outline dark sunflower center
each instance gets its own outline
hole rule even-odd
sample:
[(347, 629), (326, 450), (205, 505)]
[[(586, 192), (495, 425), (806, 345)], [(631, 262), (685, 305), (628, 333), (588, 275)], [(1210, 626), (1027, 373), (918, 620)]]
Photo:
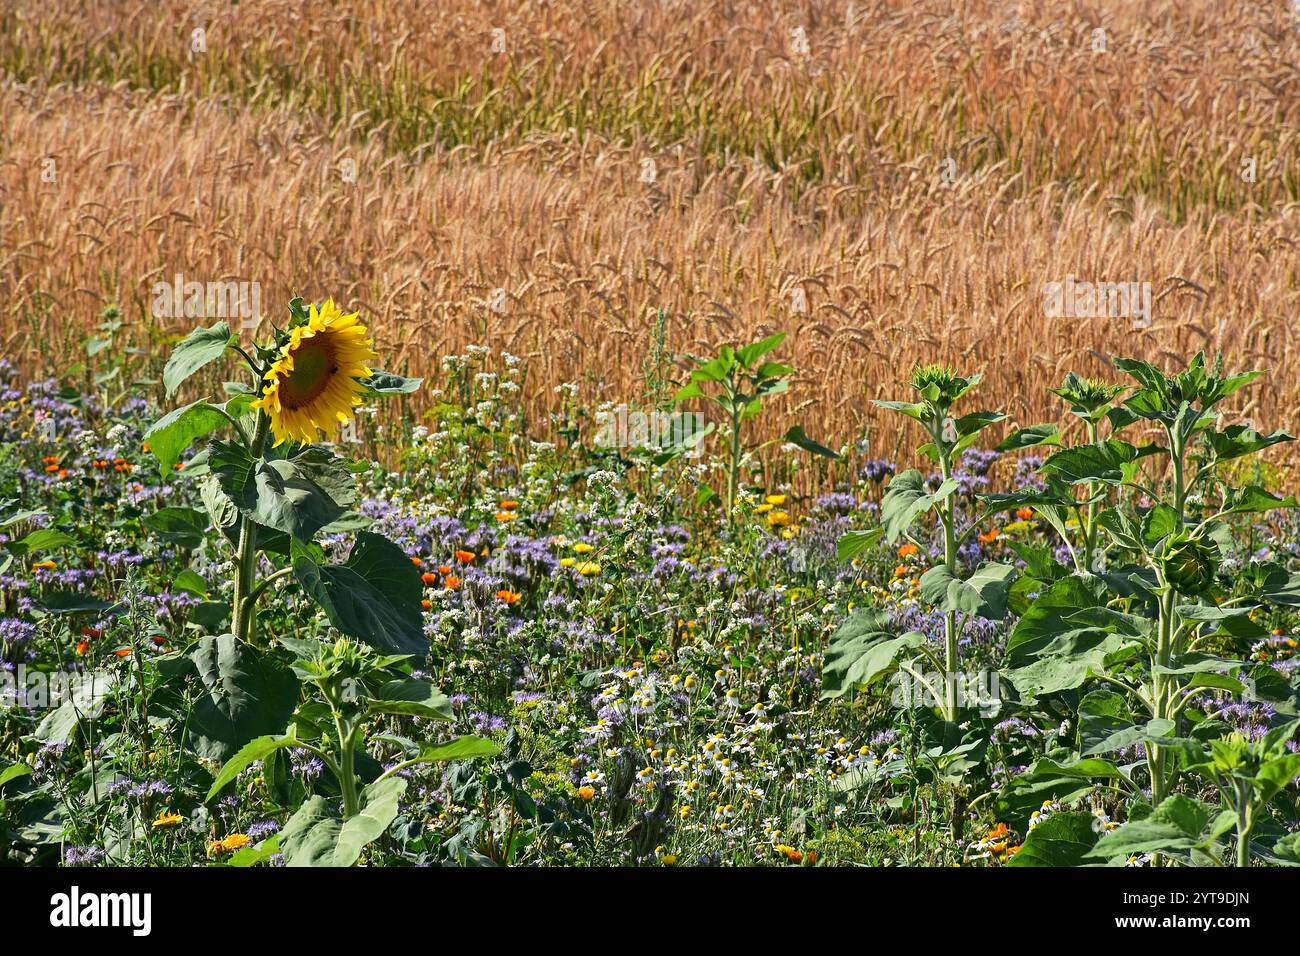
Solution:
[(323, 393), (339, 370), (332, 347), (325, 336), (317, 336), (303, 341), (293, 353), (294, 369), (287, 377), (281, 379), (279, 390), (280, 401), (283, 407), (293, 410), (309, 405)]

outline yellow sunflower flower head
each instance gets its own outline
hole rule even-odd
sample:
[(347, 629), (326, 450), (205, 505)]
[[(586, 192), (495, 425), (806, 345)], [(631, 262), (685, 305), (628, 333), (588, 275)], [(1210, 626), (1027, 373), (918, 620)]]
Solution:
[(251, 406), (268, 414), (276, 446), (291, 439), (310, 444), (315, 441), (317, 429), (327, 430), (350, 420), (354, 406), (361, 404), (364, 388), (357, 380), (371, 377), (370, 363), (377, 359), (365, 326), (358, 321), (358, 313), (344, 314), (330, 298), (319, 309), (312, 305), (307, 323), (293, 329), (278, 359), (266, 374), (263, 396)]

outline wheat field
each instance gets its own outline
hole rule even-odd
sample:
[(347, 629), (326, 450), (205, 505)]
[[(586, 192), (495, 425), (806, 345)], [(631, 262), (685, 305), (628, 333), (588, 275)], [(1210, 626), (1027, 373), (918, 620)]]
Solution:
[[(1208, 2), (801, 2), (399, 2), (128, 2), (0, 0), (0, 332), (5, 354), (32, 371), (94, 373), (81, 343), (113, 304), (157, 372), (169, 342), (191, 323), (153, 314), (151, 290), (158, 281), (257, 282), (263, 322), (279, 321), (291, 296), (334, 299), (364, 311), (395, 371), (417, 375), (471, 342), (507, 350), (529, 360), (528, 401), (539, 415), (555, 407), (554, 385), (577, 381), (584, 402), (636, 399), (656, 311), (666, 311), (668, 349), (701, 354), (778, 330), (789, 332), (783, 355), (801, 372), (772, 427), (795, 415), (818, 438), (836, 446), (869, 435), (877, 448), (895, 448), (898, 427), (871, 409), (872, 398), (902, 397), (901, 379), (914, 362), (942, 360), (985, 375), (984, 400), (1024, 424), (1060, 416), (1046, 392), (1071, 369), (1103, 376), (1116, 353), (1174, 364), (1199, 349), (1224, 352), (1229, 365), (1274, 370), (1231, 411), (1294, 431), (1300, 426), (1296, 320), (1300, 310), (1300, 13), (1281, 1), (1241, 6)], [(1122, 317), (1048, 318), (1041, 289), (1067, 279), (1151, 283), (1150, 325)]]

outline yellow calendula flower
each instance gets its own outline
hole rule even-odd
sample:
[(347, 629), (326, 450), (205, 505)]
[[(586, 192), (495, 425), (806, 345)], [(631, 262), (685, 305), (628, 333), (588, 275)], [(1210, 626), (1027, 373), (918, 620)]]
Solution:
[(157, 828), (170, 828), (178, 825), (185, 819), (181, 814), (163, 811), (152, 823), (152, 827)]
[(786, 496), (783, 494), (774, 494), (765, 496), (765, 503), (769, 505), (776, 506), (783, 505), (786, 501)]
[(578, 554), (586, 554), (591, 552), (594, 550), (594, 546), (585, 542), (578, 542), (573, 545), (573, 551)]
[(379, 358), (371, 347), (366, 327), (358, 322), (358, 313), (344, 314), (330, 299), (319, 309), (312, 305), (307, 323), (294, 329), (279, 358), (266, 374), (263, 396), (251, 406), (268, 413), (276, 446), (292, 439), (305, 443), (315, 442), (317, 429), (328, 429), (351, 420), (353, 407), (360, 404), (365, 388), (356, 380), (368, 378), (373, 374), (369, 364)]
[(791, 517), (786, 511), (774, 511), (767, 516), (767, 521), (770, 526), (779, 527), (788, 526), (791, 521)]
[(599, 574), (602, 569), (600, 563), (588, 561), (577, 564), (577, 569), (578, 573), (584, 576), (594, 576)]

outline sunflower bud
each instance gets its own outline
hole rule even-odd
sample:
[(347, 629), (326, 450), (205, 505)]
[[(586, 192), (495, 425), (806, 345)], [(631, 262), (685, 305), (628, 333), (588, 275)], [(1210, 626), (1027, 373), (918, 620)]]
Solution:
[(1213, 584), (1218, 566), (1218, 554), (1213, 546), (1200, 538), (1180, 536), (1170, 541), (1161, 560), (1161, 566), (1166, 580), (1179, 592), (1192, 596), (1202, 594)]

